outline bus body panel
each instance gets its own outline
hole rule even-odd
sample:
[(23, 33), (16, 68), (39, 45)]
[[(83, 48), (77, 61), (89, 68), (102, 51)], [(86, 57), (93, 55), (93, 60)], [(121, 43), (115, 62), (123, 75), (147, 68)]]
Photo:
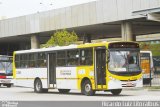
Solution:
[(40, 78), (42, 82), (43, 86), (43, 88), (48, 88), (47, 79), (47, 68), (31, 68), (25, 69), (26, 68), (22, 69), (16, 69), (16, 75), (15, 82), (15, 86), (20, 86), (29, 87), (33, 88), (34, 86), (34, 81), (36, 78)]
[(76, 68), (78, 67), (57, 67), (56, 70), (56, 84), (58, 89), (78, 89), (78, 83), (77, 85), (78, 81), (77, 71)]
[(90, 80), (93, 87), (91, 88), (95, 89), (94, 74), (95, 76), (94, 71), (94, 67), (92, 66), (80, 66), (78, 67), (77, 68), (78, 82), (78, 89), (81, 89), (81, 83), (84, 78), (88, 78)]

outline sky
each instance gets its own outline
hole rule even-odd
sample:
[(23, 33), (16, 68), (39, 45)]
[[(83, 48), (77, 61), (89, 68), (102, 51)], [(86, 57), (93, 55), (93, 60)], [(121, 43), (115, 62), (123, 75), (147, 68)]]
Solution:
[(40, 12), (52, 9), (66, 7), (73, 5), (75, 5), (89, 2), (93, 1), (97, 1), (95, 0), (0, 0), (0, 15), (1, 17), (4, 16), (7, 18), (9, 18), (21, 16), (34, 13)]

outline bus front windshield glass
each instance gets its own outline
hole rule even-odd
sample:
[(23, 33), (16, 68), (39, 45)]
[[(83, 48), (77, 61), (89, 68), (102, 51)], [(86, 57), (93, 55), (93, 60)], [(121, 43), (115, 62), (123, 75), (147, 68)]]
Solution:
[(12, 75), (12, 60), (11, 60), (7, 57), (0, 57), (0, 74)]
[(108, 65), (109, 70), (111, 71), (118, 72), (137, 72), (139, 71), (140, 73), (139, 55), (138, 51), (110, 51), (110, 59)]

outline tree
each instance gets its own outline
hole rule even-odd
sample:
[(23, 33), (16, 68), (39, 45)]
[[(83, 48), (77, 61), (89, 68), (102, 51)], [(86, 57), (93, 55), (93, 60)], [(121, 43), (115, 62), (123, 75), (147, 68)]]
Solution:
[(77, 35), (74, 31), (70, 32), (69, 32), (65, 29), (57, 31), (56, 31), (46, 43), (47, 44), (45, 44), (41, 47), (45, 47), (58, 46), (56, 45), (61, 46), (66, 46), (76, 42), (78, 40), (78, 36)]
[(140, 49), (146, 51), (152, 51), (152, 55), (155, 56), (160, 56), (160, 47), (159, 49), (160, 45), (159, 43), (157, 44), (152, 44), (149, 42), (140, 42)]

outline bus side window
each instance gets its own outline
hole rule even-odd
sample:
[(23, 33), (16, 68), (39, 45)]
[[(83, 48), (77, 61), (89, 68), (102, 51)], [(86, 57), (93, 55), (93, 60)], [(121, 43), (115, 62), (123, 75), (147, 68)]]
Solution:
[(38, 53), (37, 60), (37, 67), (46, 67), (46, 61), (47, 63), (46, 58), (46, 54), (44, 53)]
[(75, 50), (68, 50), (67, 53), (67, 65), (70, 66), (78, 66), (79, 64), (79, 58), (80, 54), (79, 56), (79, 50), (77, 49), (73, 49)]
[(57, 54), (57, 66), (66, 66), (66, 51), (58, 51)]
[(36, 63), (35, 58), (35, 53), (31, 53), (30, 55), (29, 53), (29, 62), (28, 60), (29, 64), (29, 67), (35, 67)]
[(93, 49), (91, 48), (87, 48), (89, 49), (81, 49), (80, 54), (80, 65), (92, 65), (93, 63)]
[(28, 55), (26, 54), (21, 54), (20, 57), (20, 68), (27, 68), (28, 66), (28, 60), (27, 59)]

